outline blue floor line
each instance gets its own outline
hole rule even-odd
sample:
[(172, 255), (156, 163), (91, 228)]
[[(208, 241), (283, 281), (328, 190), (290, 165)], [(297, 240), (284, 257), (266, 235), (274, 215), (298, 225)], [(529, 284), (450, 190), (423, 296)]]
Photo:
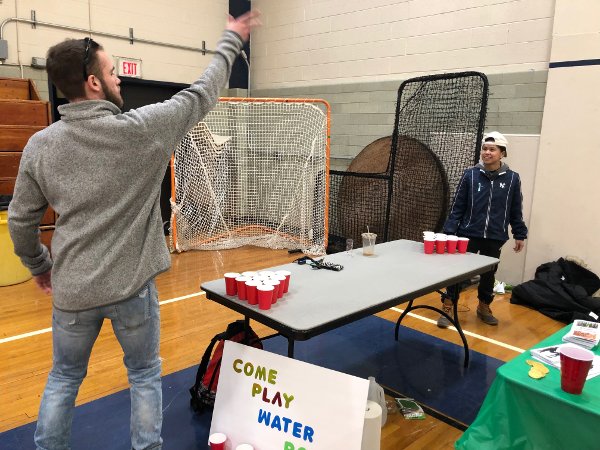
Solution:
[[(472, 351), (469, 368), (463, 368), (463, 347), (405, 327), (400, 327), (399, 342), (394, 341), (394, 323), (375, 316), (371, 316), (295, 345), (295, 357), (306, 362), (362, 377), (375, 376), (379, 383), (400, 394), (414, 398), (419, 402), (465, 424), (470, 424), (474, 419), (502, 361)], [(124, 390), (77, 407), (74, 414), (72, 444), (74, 450), (81, 449), (92, 450), (99, 449), (124, 450), (130, 448), (129, 433), (129, 390)], [(189, 406), (189, 388), (195, 380), (196, 366), (163, 377), (163, 450), (205, 449), (211, 420), (211, 413), (193, 414)], [(0, 449), (21, 450), (33, 449), (34, 422), (0, 434)], [(287, 340), (281, 337), (264, 341), (265, 350), (283, 355), (287, 355)], [(204, 348), (198, 348), (198, 358), (204, 353)]]

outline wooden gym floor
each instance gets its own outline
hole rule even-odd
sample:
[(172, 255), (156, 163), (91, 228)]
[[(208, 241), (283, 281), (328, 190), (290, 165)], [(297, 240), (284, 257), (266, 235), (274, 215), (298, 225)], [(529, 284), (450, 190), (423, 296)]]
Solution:
[[(161, 354), (163, 358), (163, 374), (169, 374), (198, 364), (201, 354), (213, 335), (224, 330), (228, 322), (240, 318), (238, 314), (206, 299), (199, 289), (201, 282), (219, 278), (227, 271), (257, 270), (290, 262), (297, 258), (298, 254), (290, 255), (284, 250), (267, 250), (254, 247), (245, 247), (240, 249), (216, 251), (193, 251), (172, 255), (172, 269), (156, 278), (161, 306)], [(31, 280), (24, 283), (0, 288), (0, 352), (2, 363), (0, 369), (0, 432), (5, 431), (36, 420), (39, 403), (51, 362), (51, 298), (43, 294)], [(462, 295), (459, 303), (460, 319), (471, 349), (489, 356), (506, 361), (517, 355), (520, 349), (527, 349), (565, 325), (528, 308), (509, 304), (510, 294), (498, 295), (491, 308), (500, 321), (499, 327), (492, 327), (484, 324), (475, 317), (475, 310), (477, 305), (476, 288), (471, 286)], [(105, 323), (93, 350), (87, 376), (83, 383), (76, 404), (85, 403), (128, 388), (126, 373), (122, 363), (122, 351), (113, 335), (109, 323)], [(382, 450), (411, 449), (451, 449), (462, 432), (430, 416), (424, 421), (406, 421), (398, 414), (391, 414), (382, 432)], [(403, 325), (459, 345), (460, 339), (456, 331), (439, 329), (435, 324), (437, 317), (433, 311), (421, 310), (403, 320)], [(401, 313), (401, 305), (377, 315), (394, 322)], [(419, 299), (419, 303), (439, 305), (439, 296), (432, 294)], [(253, 327), (260, 336), (270, 334), (271, 330), (253, 321)]]

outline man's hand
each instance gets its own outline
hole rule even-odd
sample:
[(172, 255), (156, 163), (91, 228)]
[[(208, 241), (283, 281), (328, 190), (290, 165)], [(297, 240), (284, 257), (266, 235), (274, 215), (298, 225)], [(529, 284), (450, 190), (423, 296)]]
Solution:
[(515, 240), (515, 245), (513, 249), (516, 253), (519, 253), (525, 246), (525, 241), (523, 240)]
[(34, 275), (33, 278), (35, 282), (42, 291), (46, 294), (52, 294), (51, 272), (50, 270), (40, 275)]
[(249, 37), (251, 31), (262, 24), (259, 19), (260, 15), (260, 11), (256, 10), (252, 10), (241, 15), (236, 18), (230, 15), (228, 21), (226, 29), (232, 31), (236, 33), (241, 37), (244, 42), (248, 41)]

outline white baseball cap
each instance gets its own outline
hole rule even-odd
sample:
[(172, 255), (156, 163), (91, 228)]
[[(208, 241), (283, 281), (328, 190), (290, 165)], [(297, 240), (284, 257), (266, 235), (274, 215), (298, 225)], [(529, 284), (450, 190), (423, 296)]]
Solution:
[(488, 139), (489, 139), (496, 145), (501, 146), (507, 149), (508, 145), (508, 142), (504, 135), (496, 131), (493, 131), (488, 133), (483, 136), (482, 145), (485, 144)]

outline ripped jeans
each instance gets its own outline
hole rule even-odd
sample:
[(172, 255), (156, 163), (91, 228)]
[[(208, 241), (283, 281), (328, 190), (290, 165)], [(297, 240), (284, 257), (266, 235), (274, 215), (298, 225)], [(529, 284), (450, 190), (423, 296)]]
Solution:
[(66, 312), (53, 308), (52, 328), (53, 338), (53, 363), (41, 402), (35, 434), (35, 443), (38, 450), (69, 449), (74, 406), (79, 388), (86, 374), (91, 351), (105, 318), (111, 320), (113, 330), (124, 352), (124, 363), (127, 369), (130, 387), (131, 405), (130, 431), (133, 449), (160, 449), (162, 445), (161, 433), (162, 413), (161, 361), (159, 357), (160, 319), (157, 290), (152, 279), (136, 296), (116, 304), (79, 312)]

